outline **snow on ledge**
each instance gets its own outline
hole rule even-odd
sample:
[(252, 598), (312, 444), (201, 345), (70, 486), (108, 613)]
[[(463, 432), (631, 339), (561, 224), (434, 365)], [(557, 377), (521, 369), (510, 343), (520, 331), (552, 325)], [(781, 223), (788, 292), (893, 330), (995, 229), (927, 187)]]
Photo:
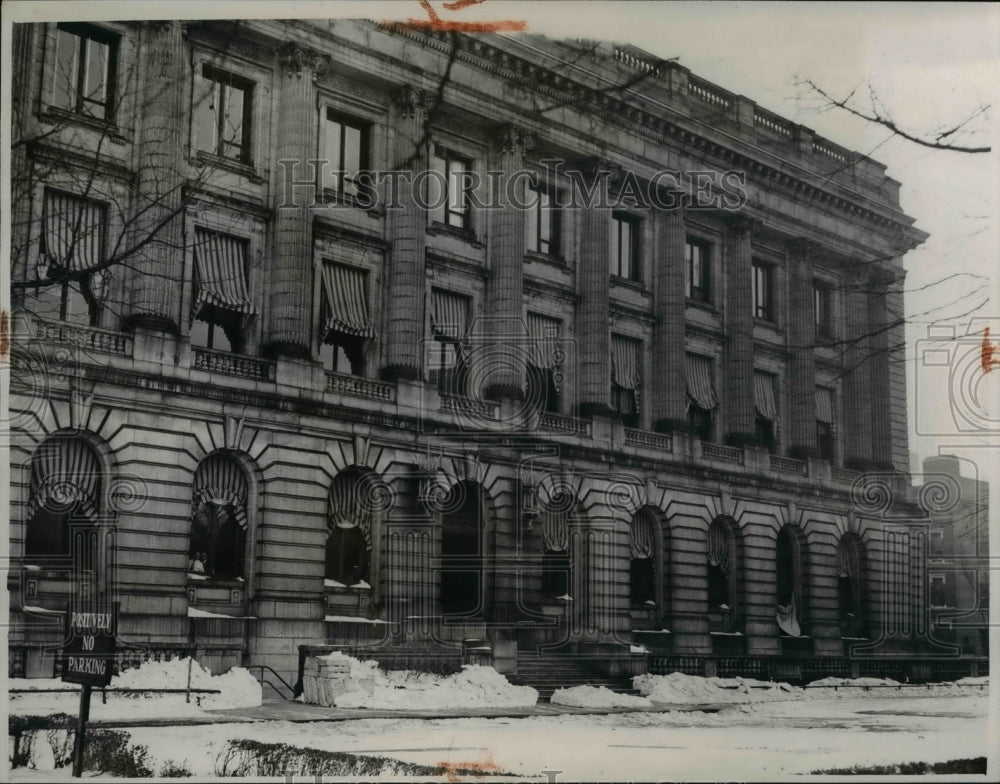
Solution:
[(187, 617), (192, 618), (219, 618), (235, 620), (257, 619), (255, 616), (235, 616), (212, 612), (193, 607), (188, 607)]
[(325, 622), (353, 623), (370, 624), (388, 624), (388, 622), (380, 619), (371, 619), (337, 615), (327, 615), (323, 618)]
[(65, 610), (55, 610), (38, 606), (28, 605), (23, 605), (23, 612), (41, 615), (65, 615)]

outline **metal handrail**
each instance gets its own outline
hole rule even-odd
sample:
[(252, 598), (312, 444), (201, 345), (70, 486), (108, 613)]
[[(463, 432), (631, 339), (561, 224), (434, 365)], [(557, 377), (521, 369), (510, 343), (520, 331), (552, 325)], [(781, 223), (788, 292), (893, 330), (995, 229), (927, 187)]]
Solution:
[[(284, 700), (294, 699), (295, 695), (295, 689), (278, 673), (274, 669), (266, 665), (257, 664), (253, 665), (246, 665), (245, 668), (249, 671), (260, 670), (261, 672), (259, 679), (262, 685), (268, 685)], [(264, 672), (265, 670), (278, 679), (283, 686), (294, 696), (288, 697), (283, 693), (273, 683), (264, 680)]]

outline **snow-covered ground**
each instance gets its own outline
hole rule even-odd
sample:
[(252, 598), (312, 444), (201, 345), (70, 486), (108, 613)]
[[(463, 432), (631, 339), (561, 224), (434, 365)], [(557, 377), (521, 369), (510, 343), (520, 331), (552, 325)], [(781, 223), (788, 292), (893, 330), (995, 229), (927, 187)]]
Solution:
[[(94, 721), (151, 718), (178, 718), (204, 716), (206, 710), (259, 706), (262, 701), (262, 688), (256, 678), (243, 668), (235, 668), (222, 675), (214, 676), (195, 661), (184, 658), (163, 662), (146, 661), (141, 667), (128, 670), (112, 679), (109, 689), (186, 689), (190, 673), (190, 688), (195, 689), (218, 690), (220, 694), (193, 693), (187, 702), (185, 694), (159, 694), (147, 692), (126, 693), (108, 691), (106, 704), (97, 690), (92, 693), (90, 716)], [(58, 693), (9, 693), (8, 710), (13, 714), (30, 714), (41, 715), (60, 712), (76, 715), (79, 708), (79, 689), (58, 679), (8, 679), (8, 690), (25, 689), (36, 691), (46, 689), (60, 689)]]
[[(560, 771), (556, 780), (769, 780), (828, 768), (946, 760), (990, 755), (997, 725), (987, 722), (989, 693), (975, 682), (902, 689), (895, 682), (828, 681), (804, 689), (739, 680), (704, 679), (673, 675), (638, 680), (641, 690), (676, 700), (724, 703), (719, 711), (646, 711), (601, 715), (542, 715), (523, 718), (401, 719), (356, 719), (349, 721), (297, 723), (282, 721), (130, 729), (132, 743), (146, 746), (156, 770), (169, 760), (187, 766), (197, 779), (212, 776), (217, 756), (229, 740), (246, 739), (315, 749), (382, 756), (419, 764), (464, 766), (491, 765), (520, 777), (546, 781), (545, 771)], [(13, 780), (38, 780), (40, 772), (15, 769)], [(606, 697), (582, 692), (582, 703)], [(52, 777), (69, 776), (66, 768), (47, 773)], [(29, 702), (45, 695), (29, 695)]]

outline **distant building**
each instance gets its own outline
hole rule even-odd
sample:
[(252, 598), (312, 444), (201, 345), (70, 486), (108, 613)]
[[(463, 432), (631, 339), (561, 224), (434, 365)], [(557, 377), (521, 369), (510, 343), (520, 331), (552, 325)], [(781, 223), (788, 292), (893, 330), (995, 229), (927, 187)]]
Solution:
[(294, 675), (300, 645), (337, 645), (416, 665), (474, 647), (508, 672), (537, 647), (576, 654), (608, 674), (646, 669), (801, 678), (850, 673), (899, 675), (937, 645), (926, 627), (922, 561), (929, 522), (909, 484), (902, 313), (903, 254), (927, 238), (899, 208), (899, 186), (879, 164), (671, 64), (631, 47), (513, 35), (452, 38), (364, 21), (255, 21), (34, 24), (14, 28), (14, 281), (55, 280), (54, 285), (17, 288), (12, 392), (11, 671), (50, 675), (70, 583), (70, 524), (113, 526), (120, 643), (126, 650), (194, 648), (214, 668), (249, 662)]

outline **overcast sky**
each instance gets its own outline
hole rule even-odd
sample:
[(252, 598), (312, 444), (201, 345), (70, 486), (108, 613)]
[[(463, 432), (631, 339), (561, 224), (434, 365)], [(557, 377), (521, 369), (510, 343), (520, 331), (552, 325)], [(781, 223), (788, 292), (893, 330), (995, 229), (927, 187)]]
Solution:
[[(997, 154), (971, 155), (924, 149), (838, 111), (821, 111), (821, 102), (797, 81), (807, 77), (838, 97), (870, 83), (887, 110), (901, 126), (921, 136), (948, 128), (995, 101), (1000, 77), (1000, 4), (810, 3), (512, 2), (489, 0), (478, 6), (448, 13), (440, 0), (432, 3), (443, 18), (460, 19), (524, 18), (531, 31), (556, 36), (599, 38), (630, 43), (665, 58), (675, 57), (693, 72), (790, 119), (806, 125), (837, 144), (866, 153), (888, 166), (888, 174), (902, 183), (901, 206), (931, 238), (907, 257), (909, 372), (911, 450), (922, 457), (936, 453), (940, 446), (971, 457), (985, 474), (989, 455), (1000, 445), (1000, 370), (966, 383), (965, 396), (977, 395), (988, 416), (978, 433), (959, 432), (945, 404), (953, 395), (948, 368), (919, 366), (914, 360), (930, 322), (954, 323), (963, 335), (970, 320), (963, 313), (983, 302), (976, 315), (989, 321), (1000, 344), (997, 213), (1000, 206), (1000, 175)], [(221, 3), (187, 2), (136, 4), (71, 3), (5, 4), (5, 15), (25, 10), (51, 19), (67, 11), (109, 18), (218, 16), (234, 18), (280, 14), (284, 19), (303, 16), (387, 18), (427, 17), (416, 0), (389, 2), (277, 3)], [(975, 119), (953, 143), (995, 147), (999, 138), (993, 111)], [(945, 284), (934, 284), (953, 272), (963, 275)]]

